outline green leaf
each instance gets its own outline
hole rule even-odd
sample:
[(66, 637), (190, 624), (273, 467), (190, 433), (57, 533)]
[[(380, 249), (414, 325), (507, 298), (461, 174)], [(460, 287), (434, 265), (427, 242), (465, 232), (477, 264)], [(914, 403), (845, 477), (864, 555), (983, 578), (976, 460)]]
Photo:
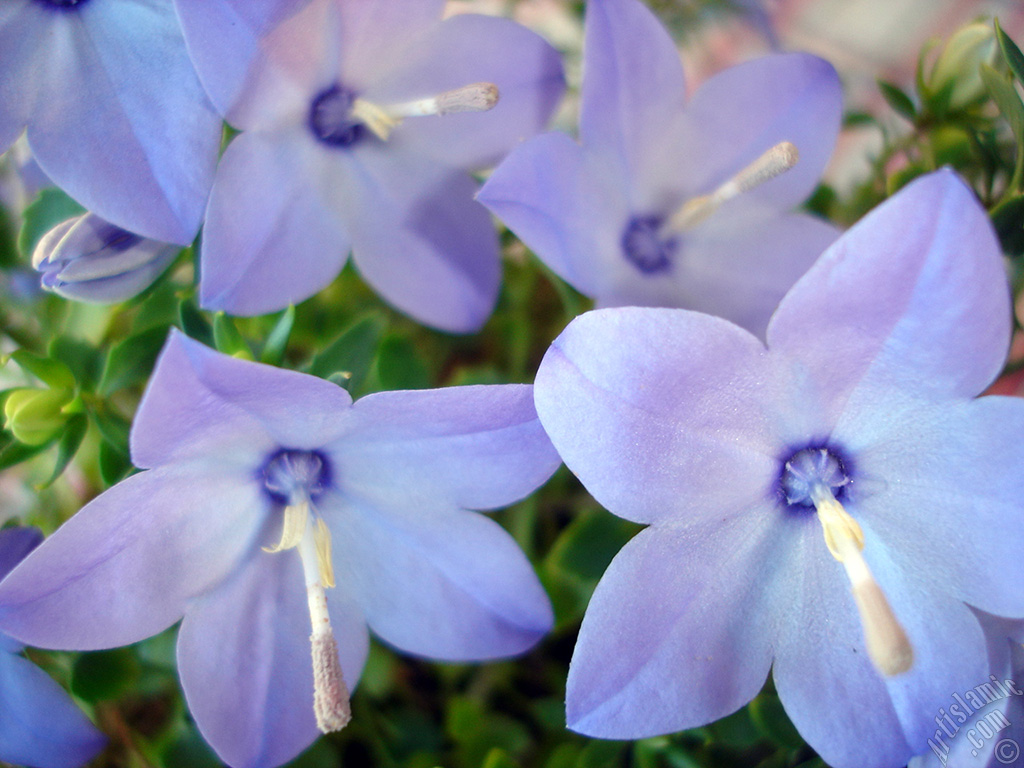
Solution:
[(1000, 111), (1009, 123), (1017, 144), (1015, 166), (1010, 186), (1010, 190), (1019, 190), (1021, 182), (1024, 177), (1024, 106), (1012, 82), (992, 67), (986, 64), (980, 64), (980, 73), (985, 85)]
[(104, 482), (108, 487), (114, 485), (126, 476), (132, 468), (128, 455), (106, 440), (100, 442), (98, 455), (100, 474)]
[(1009, 36), (1004, 32), (999, 23), (998, 19), (994, 19), (994, 27), (999, 47), (1005, 61), (1019, 83), (1024, 84), (1024, 54)]
[(759, 732), (780, 746), (786, 748), (801, 748), (805, 743), (786, 713), (777, 694), (770, 691), (765, 691), (751, 702), (748, 709), (752, 721)]
[(555, 542), (547, 557), (547, 564), (560, 572), (570, 574), (583, 579), (595, 581), (601, 577), (615, 555), (640, 528), (636, 525), (616, 517), (602, 510), (590, 510), (580, 514), (568, 525)]
[(209, 323), (190, 300), (184, 300), (179, 304), (178, 311), (180, 326), (186, 335), (202, 343), (212, 347), (214, 343), (213, 332)]
[(69, 367), (61, 361), (39, 355), (22, 349), (14, 352), (9, 356), (17, 365), (46, 384), (53, 389), (74, 389), (76, 384), (75, 378)]
[(371, 367), (377, 347), (387, 326), (387, 318), (382, 312), (372, 311), (355, 320), (339, 336), (312, 359), (309, 368), (309, 373), (324, 378), (340, 373), (346, 374), (347, 388), (350, 392), (359, 392)]
[(214, 318), (213, 329), (214, 346), (217, 350), (228, 355), (241, 357), (249, 360), (253, 359), (252, 351), (249, 346), (236, 327), (232, 318), (223, 312), (217, 312)]
[(506, 751), (497, 747), (493, 747), (487, 754), (480, 768), (519, 768), (518, 763), (509, 756)]
[(104, 362), (104, 357), (99, 350), (90, 344), (69, 336), (58, 336), (52, 340), (47, 350), (48, 356), (65, 364), (74, 374), (82, 390), (91, 391), (95, 387), (101, 373)]
[(62, 191), (53, 187), (42, 190), (36, 199), (24, 210), (22, 226), (18, 236), (17, 247), (24, 258), (29, 259), (42, 236), (59, 223), (85, 212), (84, 208)]
[(108, 355), (97, 393), (105, 397), (116, 391), (138, 384), (146, 380), (151, 372), (161, 349), (167, 336), (167, 327), (155, 327), (125, 339), (113, 347)]
[(414, 343), (406, 337), (392, 335), (385, 338), (378, 348), (375, 372), (380, 388), (386, 390), (424, 389), (431, 386), (430, 374)]
[(84, 654), (77, 659), (72, 670), (71, 689), (78, 696), (90, 703), (117, 698), (131, 687), (139, 675), (139, 665), (134, 653), (129, 647), (110, 650), (98, 651)]
[(295, 320), (295, 305), (290, 305), (281, 315), (274, 327), (269, 334), (260, 355), (260, 362), (278, 366), (282, 360)]
[(54, 470), (48, 479), (36, 489), (41, 490), (51, 485), (64, 471), (77, 452), (86, 434), (88, 427), (88, 417), (83, 413), (79, 413), (72, 416), (65, 425), (64, 430), (58, 442), (58, 454)]
[(879, 79), (877, 83), (883, 97), (892, 109), (911, 122), (916, 122), (917, 116), (917, 110), (911, 98), (902, 90), (892, 83)]
[(110, 412), (93, 412), (93, 420), (103, 438), (114, 446), (120, 452), (127, 455), (130, 430), (129, 422), (117, 414)]
[(0, 451), (0, 470), (6, 469), (36, 456), (51, 445), (52, 441), (47, 442), (37, 445), (26, 445), (17, 441), (12, 441)]

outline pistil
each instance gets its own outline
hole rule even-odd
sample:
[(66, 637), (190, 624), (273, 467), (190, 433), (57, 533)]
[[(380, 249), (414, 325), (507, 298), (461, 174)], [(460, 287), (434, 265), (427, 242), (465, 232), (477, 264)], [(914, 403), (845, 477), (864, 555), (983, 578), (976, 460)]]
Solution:
[(429, 97), (390, 105), (379, 105), (362, 98), (356, 98), (352, 105), (350, 117), (361, 122), (381, 140), (387, 140), (395, 127), (408, 117), (453, 114), (463, 112), (480, 112), (489, 110), (497, 104), (499, 97), (498, 86), (488, 82), (477, 82)]
[(909, 670), (913, 663), (913, 649), (902, 627), (899, 623), (884, 593), (874, 578), (863, 555), (864, 539), (862, 529), (834, 496), (828, 484), (819, 481), (810, 488), (810, 497), (822, 526), (827, 547), (834, 557), (843, 565), (849, 580), (862, 625), (869, 657), (878, 671), (885, 676), (895, 676)]
[(798, 150), (793, 144), (787, 141), (775, 145), (709, 194), (691, 198), (666, 222), (666, 229), (678, 233), (692, 229), (707, 219), (724, 203), (763, 184), (795, 166), (799, 158)]

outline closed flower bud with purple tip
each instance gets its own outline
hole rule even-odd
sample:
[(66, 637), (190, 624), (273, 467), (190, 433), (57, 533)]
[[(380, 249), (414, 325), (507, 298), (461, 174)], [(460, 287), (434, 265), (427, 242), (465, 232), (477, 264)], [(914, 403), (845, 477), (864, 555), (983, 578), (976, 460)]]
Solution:
[(147, 239), (110, 224), (94, 214), (88, 213), (59, 223), (39, 240), (33, 255), (32, 264), (42, 275), (42, 287), (66, 298), (92, 303), (114, 303), (127, 300), (142, 292), (160, 276), (181, 250), (181, 246)]

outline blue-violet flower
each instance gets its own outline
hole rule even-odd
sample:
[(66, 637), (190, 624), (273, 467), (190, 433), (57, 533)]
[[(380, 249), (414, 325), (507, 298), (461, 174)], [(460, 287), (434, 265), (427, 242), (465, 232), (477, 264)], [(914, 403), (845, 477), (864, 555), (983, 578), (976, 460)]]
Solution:
[(811, 193), (834, 145), (841, 117), (841, 94), (837, 74), (826, 61), (804, 54), (772, 55), (727, 70), (710, 79), (685, 104), (685, 83), (679, 53), (665, 29), (639, 0), (589, 0), (586, 13), (579, 144), (560, 132), (534, 137), (508, 155), (477, 196), (555, 272), (601, 307), (625, 305), (683, 307), (723, 316), (760, 335), (782, 295), (837, 236), (835, 228), (812, 216), (788, 212)]
[(372, 394), (353, 404), (345, 390), (320, 378), (228, 357), (174, 332), (163, 350), (131, 429), (131, 460), (147, 470), (124, 480), (89, 503), (8, 576), (0, 589), (0, 628), (39, 647), (86, 649), (124, 645), (158, 633), (183, 617), (178, 638), (178, 665), (186, 700), (200, 730), (222, 759), (236, 768), (275, 766), (292, 758), (322, 731), (339, 729), (348, 721), (348, 693), (357, 683), (368, 649), (367, 626), (397, 649), (438, 659), (478, 660), (518, 654), (533, 645), (553, 624), (550, 604), (525, 556), (500, 525), (475, 511), (496, 508), (522, 498), (546, 480), (560, 462), (536, 418), (529, 385), (483, 386)]
[(939, 171), (908, 186), (845, 233), (787, 293), (767, 327), (766, 343), (725, 320), (685, 310), (619, 307), (585, 314), (570, 324), (544, 357), (534, 387), (539, 416), (564, 460), (599, 502), (621, 517), (648, 524), (615, 558), (597, 587), (583, 622), (567, 683), (567, 719), (571, 729), (605, 738), (637, 738), (696, 726), (727, 715), (756, 696), (771, 667), (776, 689), (793, 723), (827, 763), (838, 768), (894, 768), (927, 751), (938, 711), (954, 692), (973, 688), (990, 675), (983, 630), (969, 605), (1000, 617), (1024, 617), (1024, 529), (1020, 512), (1024, 489), (1024, 400), (991, 396), (976, 398), (1003, 368), (1011, 331), (1010, 295), (999, 246), (984, 210), (952, 171)]

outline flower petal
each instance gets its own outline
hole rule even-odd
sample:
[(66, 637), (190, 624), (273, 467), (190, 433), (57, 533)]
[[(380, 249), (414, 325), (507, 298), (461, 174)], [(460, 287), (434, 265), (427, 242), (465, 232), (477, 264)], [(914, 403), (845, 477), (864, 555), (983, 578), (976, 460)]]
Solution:
[(30, 527), (13, 527), (0, 530), (0, 581), (4, 578), (14, 567), (42, 542), (44, 536), (38, 529)]
[[(270, 768), (291, 760), (319, 735), (313, 709), (313, 678), (310, 651), (310, 620), (300, 559), (295, 552), (272, 554), (254, 549), (241, 567), (216, 589), (191, 603), (178, 633), (178, 666), (188, 706), (202, 734), (225, 762), (237, 768)], [(364, 620), (351, 599), (339, 593), (345, 585), (330, 591), (330, 611), (344, 676), (350, 691), (355, 687), (367, 655), (368, 638)]]
[(527, 141), (515, 150), (498, 166), (478, 193), (477, 199), (497, 216), (549, 267), (578, 290), (589, 296), (606, 295), (615, 286), (614, 276), (623, 271), (620, 262), (625, 263), (620, 243), (630, 212), (625, 181), (596, 172), (582, 148), (563, 133), (548, 133)]
[(581, 102), (580, 136), (587, 149), (601, 155), (613, 164), (621, 164), (617, 170), (639, 186), (644, 187), (643, 179), (651, 169), (647, 164), (652, 148), (662, 144), (662, 137), (684, 108), (685, 84), (680, 55), (671, 37), (651, 11), (638, 0), (591, 0), (587, 5), (585, 24), (584, 71)]
[(128, 478), (90, 502), (9, 574), (0, 587), (0, 630), (26, 643), (41, 647), (80, 650), (113, 647), (131, 643), (161, 632), (182, 616), (188, 600), (221, 581), (250, 546), (269, 504), (248, 475), (212, 474), (193, 466), (182, 469), (157, 468)]
[(491, 166), (518, 143), (543, 129), (553, 113), (565, 89), (561, 60), (557, 52), (537, 34), (510, 20), (472, 14), (461, 14), (436, 25), (403, 54), (401, 67), (367, 89), (366, 98), (379, 103), (398, 103), (431, 96), (477, 82), (488, 82), (497, 85), (500, 99), (494, 108), (484, 113), (466, 113), (408, 119), (395, 131), (421, 155), (455, 168), (476, 169)]
[(340, 25), (338, 4), (333, 0), (221, 0), (212, 3), (207, 0), (175, 0), (189, 52), (201, 80), (214, 105), (230, 124), (243, 130), (270, 126), (283, 117), (308, 109), (308, 98), (318, 85), (326, 85), (338, 70)]
[(136, 466), (151, 467), (183, 460), (214, 461), (249, 472), (259, 467), (253, 461), (280, 447), (313, 450), (336, 438), (344, 426), (351, 399), (346, 390), (322, 379), (293, 371), (241, 360), (215, 351), (173, 330), (160, 356), (134, 420), (131, 437), (131, 455)]
[(763, 346), (751, 335), (720, 319), (681, 310), (623, 308), (594, 311), (576, 318), (555, 341), (541, 363), (534, 386), (539, 418), (565, 462), (601, 504), (620, 517), (639, 522), (652, 522), (676, 517), (699, 497), (703, 515), (718, 517), (725, 510), (737, 510), (770, 493), (777, 469), (775, 424), (767, 402), (776, 388)]
[(67, 693), (38, 667), (17, 655), (0, 652), (0, 718), (0, 760), (40, 768), (77, 768), (92, 759), (104, 746), (105, 739), (72, 702)]
[(990, 613), (1024, 618), (1024, 596), (1020, 588), (1024, 573), (1020, 554), (1024, 549), (1020, 501), (1024, 494), (1024, 482), (1018, 468), (1024, 465), (1024, 449), (1019, 436), (1024, 433), (1024, 399), (992, 396), (965, 402), (908, 408), (878, 401), (856, 413), (847, 412), (834, 433), (835, 439), (855, 453), (866, 490), (858, 495), (861, 514), (888, 544), (898, 550), (901, 563), (921, 573), (942, 573), (942, 585), (961, 600)]
[(332, 453), (346, 488), (363, 497), (388, 498), (411, 509), (441, 502), (468, 509), (494, 509), (520, 500), (544, 483), (561, 462), (540, 424), (533, 405), (532, 387), (525, 385), (455, 387), (417, 391), (381, 392), (360, 399), (352, 408), (353, 430), (334, 446)]
[(573, 656), (567, 686), (567, 724), (573, 730), (599, 738), (632, 739), (672, 732), (710, 722), (729, 714), (751, 700), (763, 686), (770, 667), (775, 631), (765, 596), (765, 580), (776, 565), (775, 510), (757, 508), (727, 522), (681, 526), (655, 526), (640, 533), (616, 556), (601, 580), (588, 607)]
[(843, 568), (829, 553), (819, 531), (810, 530), (795, 549), (777, 554), (800, 574), (793, 582), (786, 601), (779, 601), (778, 626), (780, 630), (773, 675), (782, 703), (797, 729), (828, 764), (840, 768), (885, 768), (906, 763), (912, 756), (925, 750), (940, 708), (949, 704), (951, 695), (987, 680), (987, 656), (982, 631), (970, 609), (954, 598), (937, 581), (898, 563), (903, 557), (861, 517), (866, 541), (864, 555), (915, 651), (914, 664), (908, 673), (884, 680), (868, 658), (858, 615)]
[(203, 308), (224, 310), (233, 314), (255, 315), (276, 311), (308, 298), (327, 285), (341, 271), (350, 250), (349, 235), (338, 216), (332, 198), (345, 194), (346, 177), (337, 164), (344, 161), (299, 133), (265, 134), (250, 132), (237, 137), (227, 149), (221, 161), (211, 195), (201, 249), (200, 297)]
[(425, 505), (412, 509), (387, 503), (379, 504), (348, 493), (319, 501), (317, 505), (333, 534), (337, 582), (351, 585), (372, 630), (385, 641), (405, 651), (441, 660), (483, 660), (518, 654), (533, 646), (553, 625), (551, 606), (529, 562), (510, 535), (497, 523), (481, 514)]
[(477, 331), (493, 310), (502, 274), (497, 235), (487, 210), (472, 199), (477, 185), (468, 175), (443, 169), (392, 144), (385, 147), (359, 147), (358, 188), (351, 191), (351, 207), (346, 214), (346, 224), (352, 235), (354, 261), (363, 277), (390, 303), (422, 323), (457, 334)]
[[(190, 244), (199, 228), (213, 176), (221, 135), (221, 122), (206, 97), (189, 60), (172, 3), (125, 2), (115, 6), (94, 3), (72, 13), (48, 13), (50, 37), (34, 58), (57, 60), (61, 64), (45, 67), (48, 76), (29, 124), (28, 137), (32, 152), (45, 173), (86, 208), (130, 231), (167, 242)], [(154, 82), (165, 83), (164, 87), (152, 88)]]
[[(694, 95), (676, 133), (677, 147), (666, 152), (663, 148), (660, 157), (663, 168), (684, 178), (690, 194), (707, 194), (778, 143), (788, 140), (798, 148), (799, 160), (794, 168), (742, 195), (735, 203), (724, 205), (716, 217), (741, 218), (733, 209), (740, 200), (748, 204), (755, 202), (773, 211), (786, 210), (803, 201), (814, 189), (833, 150), (841, 122), (842, 108), (840, 83), (834, 68), (824, 60), (808, 54), (794, 53), (762, 57), (728, 69), (707, 80)], [(665, 156), (678, 158), (678, 166), (665, 162)]]
[(37, 56), (36, 51), (45, 50), (48, 18), (44, 10), (30, 0), (9, 0), (0, 7), (0, 103), (3, 107), (0, 111), (0, 154), (6, 152), (23, 131), (36, 107), (40, 82), (48, 79), (49, 62)]
[(924, 398), (972, 397), (982, 391), (1001, 370), (1010, 341), (1010, 298), (1001, 252), (988, 219), (971, 192), (951, 171), (944, 170), (915, 181), (844, 234), (784, 298), (768, 329), (768, 344), (774, 354), (790, 359), (822, 388), (826, 423), (834, 424), (849, 398), (870, 400), (886, 388), (912, 387)]

